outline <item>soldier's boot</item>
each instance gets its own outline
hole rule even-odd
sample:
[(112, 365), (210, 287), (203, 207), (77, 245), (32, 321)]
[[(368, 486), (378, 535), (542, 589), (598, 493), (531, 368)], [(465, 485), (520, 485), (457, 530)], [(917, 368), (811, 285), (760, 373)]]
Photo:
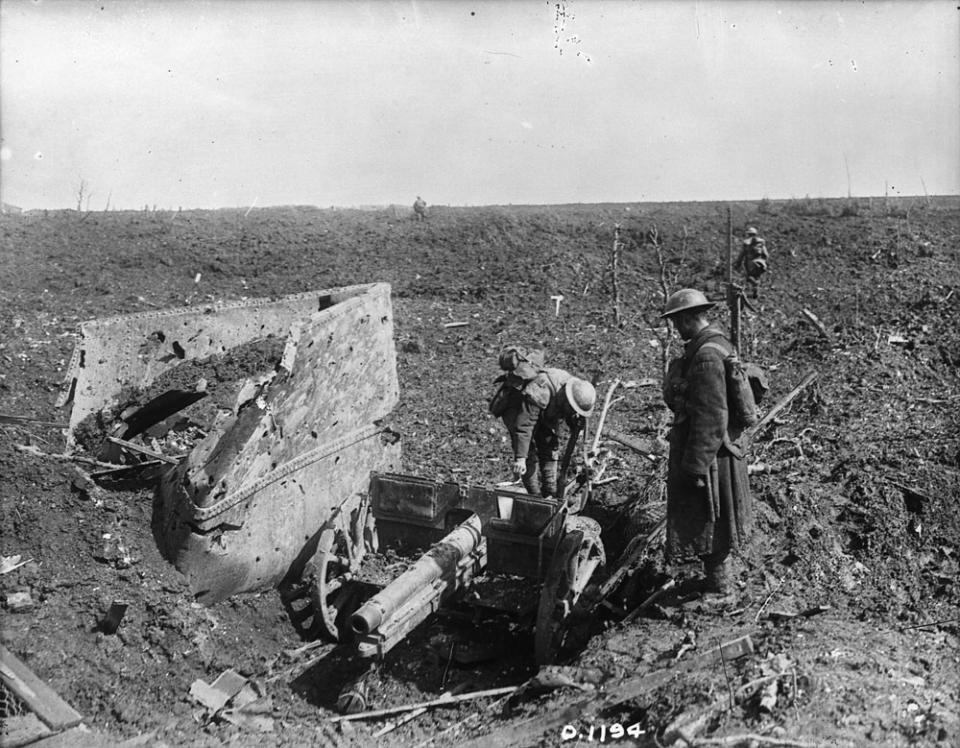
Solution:
[(713, 554), (702, 557), (705, 573), (703, 603), (708, 607), (714, 609), (726, 609), (734, 607), (738, 601), (738, 595), (732, 577), (732, 561), (727, 553), (722, 554)]
[(556, 497), (558, 494), (557, 479), (558, 481), (558, 461), (554, 460), (540, 461), (540, 468), (542, 496), (547, 497)]
[(705, 581), (704, 592), (720, 595), (726, 595), (730, 593), (732, 588), (730, 576), (730, 562), (729, 557), (718, 558), (714, 556), (705, 556), (704, 561)]

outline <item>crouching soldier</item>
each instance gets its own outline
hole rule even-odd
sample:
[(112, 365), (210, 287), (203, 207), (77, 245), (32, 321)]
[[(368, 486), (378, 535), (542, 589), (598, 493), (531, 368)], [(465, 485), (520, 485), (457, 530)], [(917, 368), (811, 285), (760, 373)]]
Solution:
[(546, 497), (559, 497), (564, 487), (558, 483), (563, 473), (560, 468), (560, 426), (565, 423), (568, 433), (563, 469), (567, 467), (577, 440), (583, 430), (586, 418), (592, 414), (597, 395), (592, 384), (559, 368), (545, 368), (523, 387), (520, 393), (520, 404), (512, 424), (507, 424), (511, 437), (514, 459), (514, 474), (520, 477), (526, 490), (531, 494)]

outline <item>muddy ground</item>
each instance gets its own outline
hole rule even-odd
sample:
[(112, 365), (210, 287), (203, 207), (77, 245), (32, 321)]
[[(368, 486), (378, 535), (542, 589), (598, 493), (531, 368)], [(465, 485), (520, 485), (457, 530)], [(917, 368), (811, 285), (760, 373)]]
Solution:
[[(594, 742), (663, 746), (686, 734), (692, 744), (756, 745), (956, 745), (960, 740), (960, 586), (960, 422), (960, 200), (944, 199), (462, 208), (433, 207), (422, 224), (401, 211), (336, 211), (302, 207), (205, 212), (37, 212), (0, 218), (0, 413), (40, 420), (0, 423), (0, 554), (30, 562), (0, 576), (3, 610), (2, 643), (85, 717), (94, 744), (205, 745), (558, 745), (575, 729)], [(483, 699), (434, 710), (376, 739), (382, 721), (359, 721), (345, 729), (332, 724), (337, 694), (362, 669), (348, 649), (307, 649), (277, 590), (241, 595), (208, 608), (195, 603), (181, 576), (160, 557), (150, 531), (152, 488), (149, 480), (90, 483), (91, 465), (62, 458), (67, 410), (54, 407), (82, 319), (380, 281), (392, 283), (401, 396), (391, 424), (403, 434), (403, 469), (411, 474), (487, 484), (508, 479), (510, 459), (501, 429), (485, 411), (501, 343), (542, 344), (550, 362), (599, 381), (601, 396), (614, 379), (639, 381), (611, 411), (609, 428), (653, 440), (666, 422), (656, 380), (663, 366), (662, 289), (694, 285), (721, 295), (728, 207), (737, 231), (756, 224), (771, 250), (772, 268), (743, 330), (744, 355), (770, 370), (772, 405), (812, 370), (819, 375), (755, 442), (750, 457), (758, 526), (739, 567), (737, 605), (720, 610), (667, 594), (627, 625), (617, 618), (683, 568), (663, 568), (656, 533), (641, 568), (598, 615), (590, 642), (569, 665), (580, 666), (580, 685), (529, 691), (519, 700)], [(536, 673), (529, 632), (506, 619), (473, 624), (452, 612), (428, 622), (366, 679), (370, 709), (433, 699), (451, 686), (477, 690), (520, 684)], [(589, 511), (600, 520), (612, 562), (633, 534), (650, 532), (664, 513), (658, 464), (611, 442), (616, 480), (596, 492)], [(257, 685), (259, 712), (233, 721), (212, 718), (189, 693), (195, 680), (211, 681), (230, 667)], [(467, 665), (450, 660), (452, 642), (487, 644), (497, 640), (496, 658)], [(733, 661), (696, 660), (718, 644), (749, 634), (754, 651)], [(615, 312), (611, 252), (617, 222), (624, 240), (618, 263), (620, 325)], [(105, 633), (102, 622), (113, 601), (129, 606), (115, 633)], [(671, 673), (628, 694), (629, 679), (656, 671)], [(615, 737), (614, 725), (633, 726), (633, 736)], [(823, 333), (802, 315), (804, 308), (818, 316)]]

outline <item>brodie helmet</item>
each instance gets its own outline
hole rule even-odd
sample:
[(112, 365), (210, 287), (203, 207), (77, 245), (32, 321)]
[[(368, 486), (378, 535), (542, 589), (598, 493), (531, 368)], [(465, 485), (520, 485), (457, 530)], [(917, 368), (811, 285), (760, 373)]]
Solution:
[(667, 318), (676, 313), (697, 310), (705, 310), (714, 307), (715, 303), (708, 300), (702, 292), (696, 289), (687, 288), (679, 290), (672, 294), (667, 300), (664, 311), (660, 316), (662, 318)]
[(565, 385), (564, 389), (567, 401), (573, 410), (581, 416), (587, 417), (592, 414), (596, 400), (596, 390), (592, 384), (582, 379), (572, 377)]

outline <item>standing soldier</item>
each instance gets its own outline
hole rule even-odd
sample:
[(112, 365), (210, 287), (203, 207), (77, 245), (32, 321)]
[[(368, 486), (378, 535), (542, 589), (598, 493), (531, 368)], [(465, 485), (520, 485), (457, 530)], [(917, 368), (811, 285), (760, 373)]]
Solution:
[(418, 195), (413, 205), (413, 209), (415, 213), (415, 217), (417, 221), (423, 221), (426, 217), (426, 202)]
[(511, 409), (502, 414), (504, 422), (511, 436), (511, 445), (514, 457), (514, 474), (522, 479), (525, 489), (532, 495), (547, 497), (558, 497), (564, 487), (557, 484), (560, 477), (560, 423), (565, 423), (569, 432), (564, 457), (563, 471), (567, 468), (576, 442), (585, 425), (585, 419), (592, 414), (597, 395), (592, 384), (559, 368), (540, 368), (533, 378), (524, 382)]
[(769, 255), (764, 239), (758, 236), (758, 230), (754, 227), (749, 227), (746, 232), (746, 237), (742, 243), (741, 250), (734, 264), (734, 268), (743, 270), (748, 288), (750, 289), (752, 298), (758, 298), (761, 278), (768, 269)]
[(698, 556), (704, 565), (705, 577), (704, 592), (726, 595), (731, 592), (730, 554), (739, 552), (745, 544), (752, 522), (752, 502), (742, 448), (738, 441), (742, 430), (730, 421), (725, 360), (734, 348), (722, 331), (708, 320), (706, 312), (714, 306), (698, 289), (681, 289), (668, 298), (662, 317), (669, 320), (685, 343), (682, 357), (671, 362), (664, 383), (664, 399), (675, 415), (670, 432), (667, 495), (667, 561)]

